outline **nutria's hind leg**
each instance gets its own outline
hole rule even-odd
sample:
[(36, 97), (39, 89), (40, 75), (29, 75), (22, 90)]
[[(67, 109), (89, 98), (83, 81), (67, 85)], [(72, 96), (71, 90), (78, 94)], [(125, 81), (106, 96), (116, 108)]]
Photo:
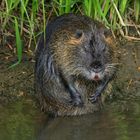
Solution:
[(111, 79), (103, 79), (105, 80), (101, 81), (101, 83), (97, 88), (95, 92), (95, 94), (92, 94), (89, 99), (92, 103), (95, 103), (101, 95), (106, 88), (110, 80)]

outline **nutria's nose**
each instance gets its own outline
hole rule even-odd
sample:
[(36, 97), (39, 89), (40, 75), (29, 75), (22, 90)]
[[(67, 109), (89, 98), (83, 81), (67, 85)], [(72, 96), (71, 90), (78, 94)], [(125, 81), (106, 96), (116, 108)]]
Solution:
[(92, 70), (97, 73), (103, 70), (103, 66), (100, 61), (96, 61), (92, 63), (91, 66)]

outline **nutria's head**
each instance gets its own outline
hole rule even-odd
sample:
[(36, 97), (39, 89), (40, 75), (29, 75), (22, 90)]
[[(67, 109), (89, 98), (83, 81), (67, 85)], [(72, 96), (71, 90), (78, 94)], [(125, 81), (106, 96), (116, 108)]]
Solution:
[[(83, 29), (78, 29), (74, 31), (70, 32), (66, 31), (61, 32), (57, 37), (58, 41), (57, 42), (54, 46), (55, 46), (54, 57), (54, 61), (55, 61), (57, 65), (66, 76), (73, 75), (78, 76), (82, 76), (90, 80), (98, 81), (103, 79), (105, 76), (114, 74), (115, 68), (115, 67), (112, 61), (113, 55), (112, 47), (108, 43), (106, 35), (106, 31), (102, 29), (98, 29), (95, 27), (90, 26), (89, 29), (81, 30)], [(62, 38), (61, 34), (62, 35), (64, 36)], [(60, 40), (58, 39), (61, 38)]]

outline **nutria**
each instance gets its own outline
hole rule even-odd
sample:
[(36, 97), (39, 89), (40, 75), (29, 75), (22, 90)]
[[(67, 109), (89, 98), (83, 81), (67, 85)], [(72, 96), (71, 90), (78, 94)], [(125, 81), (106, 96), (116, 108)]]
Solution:
[(70, 14), (65, 14), (54, 19), (47, 24), (45, 35), (43, 34), (39, 40), (36, 52), (35, 77), (35, 85), (36, 93), (40, 103), (41, 107), (44, 111), (53, 113), (58, 116), (71, 115), (79, 115), (84, 114), (91, 113), (98, 109), (99, 100), (103, 92), (107, 90), (108, 85), (113, 78), (116, 72), (116, 63), (115, 48), (113, 44), (110, 40), (111, 35), (108, 29), (104, 27), (101, 23), (90, 18), (85, 16)]

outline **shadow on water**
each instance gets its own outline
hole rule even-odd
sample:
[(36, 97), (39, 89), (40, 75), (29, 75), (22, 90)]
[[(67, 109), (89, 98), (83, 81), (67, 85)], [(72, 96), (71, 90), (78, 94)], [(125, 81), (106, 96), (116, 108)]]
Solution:
[[(110, 102), (105, 105), (102, 110), (91, 115), (80, 116), (74, 117), (59, 117), (54, 119), (48, 120), (47, 115), (41, 113), (32, 100), (28, 99), (23, 99), (19, 101), (15, 101), (11, 103), (5, 104), (0, 104), (0, 140), (94, 140), (139, 140), (140, 136), (140, 73), (139, 69), (140, 65), (140, 43), (130, 43), (126, 45), (122, 45), (122, 65), (121, 69), (119, 73), (118, 79), (115, 85), (115, 94), (120, 94), (124, 95), (115, 101)], [(18, 81), (18, 87), (16, 90), (11, 86), (15, 84), (12, 76), (11, 83), (9, 79), (3, 79), (3, 81), (9, 81), (9, 83), (0, 81), (2, 84), (0, 91), (0, 95), (9, 93), (9, 90), (13, 95), (15, 91), (21, 97), (22, 93), (26, 94), (33, 91), (31, 81)], [(18, 80), (23, 78), (28, 69), (26, 67), (22, 76), (19, 69), (18, 77), (21, 76)], [(0, 97), (2, 101), (6, 99), (1, 97)], [(12, 85), (8, 88), (8, 84)], [(11, 73), (6, 75), (11, 76)], [(24, 79), (26, 80), (26, 75)], [(15, 72), (12, 73), (15, 75)]]

